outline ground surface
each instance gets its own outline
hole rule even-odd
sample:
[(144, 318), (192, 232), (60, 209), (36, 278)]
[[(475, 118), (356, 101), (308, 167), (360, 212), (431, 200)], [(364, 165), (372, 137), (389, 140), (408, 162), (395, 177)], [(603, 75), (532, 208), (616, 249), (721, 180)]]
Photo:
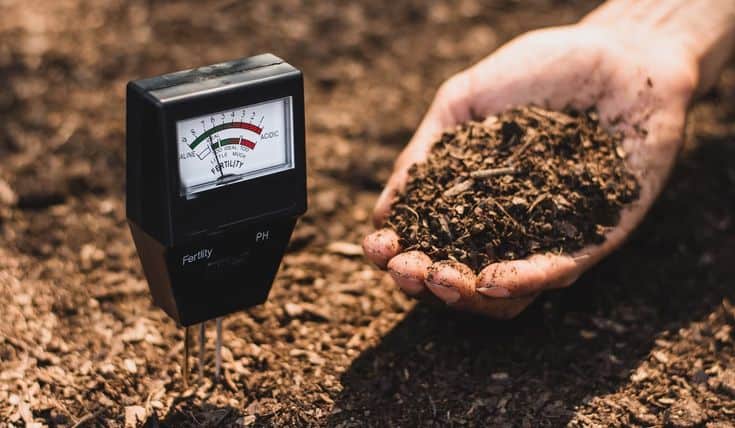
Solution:
[[(141, 415), (153, 426), (253, 425), (302, 426), (624, 425), (723, 426), (735, 417), (735, 355), (733, 351), (735, 250), (735, 69), (728, 69), (715, 90), (693, 108), (687, 133), (687, 148), (663, 197), (629, 244), (569, 289), (547, 295), (513, 322), (492, 322), (412, 302), (397, 292), (386, 277), (352, 252), (369, 228), (369, 212), (395, 156), (412, 132), (438, 84), (453, 72), (478, 59), (515, 34), (544, 25), (571, 22), (595, 5), (586, 2), (516, 1), (370, 1), (363, 4), (336, 2), (188, 2), (117, 0), (0, 0), (0, 403), (0, 427), (30, 424), (123, 426)], [(157, 309), (152, 307), (125, 221), (123, 203), (123, 92), (128, 79), (259, 53), (272, 50), (303, 69), (307, 78), (310, 211), (300, 224), (267, 305), (226, 318), (225, 385), (197, 382), (198, 388), (181, 393), (180, 361), (182, 332)]]

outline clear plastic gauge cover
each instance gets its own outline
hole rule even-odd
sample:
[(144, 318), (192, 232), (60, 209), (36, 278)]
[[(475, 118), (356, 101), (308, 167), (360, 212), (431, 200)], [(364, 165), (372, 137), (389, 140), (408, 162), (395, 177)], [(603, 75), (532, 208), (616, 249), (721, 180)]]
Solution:
[(214, 188), (284, 171), (294, 167), (294, 152), (292, 130), (292, 105), (291, 96), (183, 120), (176, 122), (180, 178), (181, 184), (181, 195), (189, 197), (197, 193)]

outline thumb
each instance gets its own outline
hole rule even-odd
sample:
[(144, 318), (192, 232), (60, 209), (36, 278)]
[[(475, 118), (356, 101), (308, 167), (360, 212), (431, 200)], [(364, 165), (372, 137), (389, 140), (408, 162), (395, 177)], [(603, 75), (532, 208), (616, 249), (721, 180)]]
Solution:
[(434, 142), (445, 129), (471, 119), (471, 110), (469, 78), (467, 72), (460, 72), (444, 82), (437, 92), (431, 106), (408, 144), (396, 160), (393, 172), (376, 203), (373, 218), (374, 225), (378, 228), (382, 226), (390, 210), (391, 205), (397, 193), (403, 189), (407, 180), (409, 168), (415, 164), (425, 161), (431, 147)]

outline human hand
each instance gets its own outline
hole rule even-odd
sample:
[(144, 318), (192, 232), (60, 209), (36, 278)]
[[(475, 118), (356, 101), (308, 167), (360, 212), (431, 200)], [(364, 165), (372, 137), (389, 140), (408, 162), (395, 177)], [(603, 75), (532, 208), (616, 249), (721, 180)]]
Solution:
[(619, 246), (642, 219), (661, 190), (669, 174), (681, 144), (687, 107), (697, 87), (699, 77), (696, 58), (671, 38), (638, 33), (600, 24), (594, 15), (579, 24), (531, 32), (513, 40), (481, 62), (449, 79), (439, 90), (430, 108), (412, 139), (396, 162), (394, 172), (376, 206), (374, 220), (376, 227), (381, 227), (390, 210), (390, 204), (405, 183), (409, 166), (425, 159), (432, 144), (443, 130), (470, 119), (481, 119), (511, 107), (533, 104), (555, 109), (571, 106), (580, 110), (596, 106), (604, 127), (623, 133), (627, 164), (638, 178), (641, 186), (640, 198), (622, 211), (619, 224), (608, 232), (605, 242), (568, 255), (538, 254), (523, 260), (499, 262), (486, 266), (477, 276), (468, 266), (448, 260), (431, 261), (427, 255), (417, 251), (401, 252), (398, 236), (392, 230), (382, 229), (366, 237), (363, 244), (366, 256), (381, 268), (387, 268), (395, 281), (407, 294), (417, 296), (432, 294), (453, 307), (499, 318), (512, 318), (525, 309), (541, 291), (569, 286), (586, 270)]

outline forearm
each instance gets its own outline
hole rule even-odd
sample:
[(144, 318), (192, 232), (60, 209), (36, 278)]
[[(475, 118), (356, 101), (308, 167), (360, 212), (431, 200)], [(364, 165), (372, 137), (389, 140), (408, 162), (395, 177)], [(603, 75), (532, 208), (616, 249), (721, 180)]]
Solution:
[(697, 93), (701, 94), (715, 83), (723, 67), (735, 49), (735, 0), (610, 0), (584, 18), (583, 23), (596, 24), (617, 28), (621, 31), (631, 31), (641, 34), (641, 37), (663, 37), (677, 43), (696, 65), (698, 73), (697, 82)]

